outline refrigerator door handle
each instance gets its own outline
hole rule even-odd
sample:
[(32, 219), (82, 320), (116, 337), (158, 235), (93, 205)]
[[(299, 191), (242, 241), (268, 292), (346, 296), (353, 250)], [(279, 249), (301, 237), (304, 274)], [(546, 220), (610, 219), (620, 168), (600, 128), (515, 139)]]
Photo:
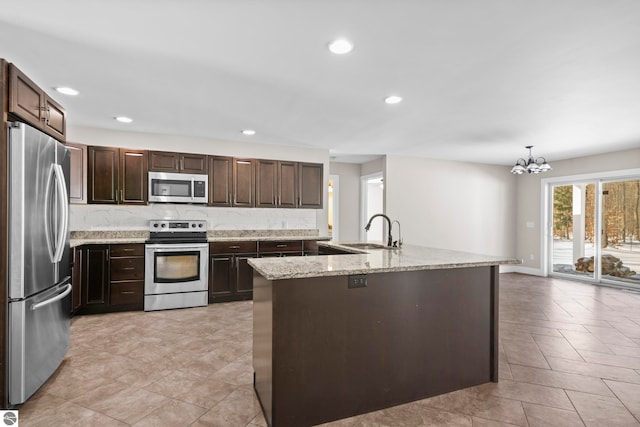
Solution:
[(62, 299), (66, 297), (72, 290), (72, 284), (68, 283), (65, 290), (61, 293), (47, 300), (34, 304), (31, 305), (31, 310), (33, 311), (53, 303)]
[(44, 214), (43, 216), (44, 220), (44, 232), (46, 239), (47, 249), (52, 263), (55, 262), (55, 256), (56, 256), (54, 244), (52, 236), (52, 232), (50, 226), (50, 218), (51, 214), (50, 209), (51, 203), (50, 203), (52, 188), (52, 182), (54, 178), (55, 172), (55, 165), (52, 165), (49, 172), (45, 189), (45, 193)]
[(53, 169), (55, 172), (56, 182), (58, 191), (57, 192), (60, 209), (59, 222), (59, 228), (58, 226), (59, 233), (57, 237), (56, 250), (53, 258), (53, 262), (61, 262), (64, 253), (66, 238), (68, 232), (69, 208), (68, 197), (66, 189), (66, 184), (62, 167), (58, 164), (54, 164)]

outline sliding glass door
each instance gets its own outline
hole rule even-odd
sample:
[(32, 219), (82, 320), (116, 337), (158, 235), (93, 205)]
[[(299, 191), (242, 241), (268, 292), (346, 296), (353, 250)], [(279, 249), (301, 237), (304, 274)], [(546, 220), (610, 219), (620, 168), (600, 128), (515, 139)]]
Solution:
[(602, 280), (621, 281), (640, 285), (640, 179), (635, 180), (611, 181), (602, 183), (602, 250), (600, 271)]
[(595, 249), (595, 217), (596, 205), (595, 200), (596, 182), (583, 182), (574, 184), (552, 185), (552, 192), (553, 208), (552, 216), (553, 236), (551, 244), (552, 264), (552, 271), (556, 273), (573, 275), (591, 279), (595, 279), (595, 265), (594, 261)]
[(551, 235), (549, 241), (550, 262), (552, 275), (573, 277), (595, 282), (640, 286), (640, 179), (626, 179), (602, 178), (588, 180), (579, 180), (549, 184), (550, 196), (549, 212)]

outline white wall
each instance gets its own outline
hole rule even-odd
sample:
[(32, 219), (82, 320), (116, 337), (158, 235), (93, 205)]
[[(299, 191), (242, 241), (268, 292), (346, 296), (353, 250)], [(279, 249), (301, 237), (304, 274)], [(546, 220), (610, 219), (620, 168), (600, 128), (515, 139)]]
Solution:
[[(132, 229), (140, 229), (140, 225), (151, 219), (182, 217), (189, 216), (189, 219), (207, 219), (211, 228), (225, 229), (318, 229), (321, 235), (328, 235), (327, 196), (327, 185), (324, 185), (324, 208), (315, 210), (297, 209), (226, 208), (157, 204), (145, 207), (94, 205), (72, 205), (71, 209), (70, 226), (72, 230), (126, 227)], [(89, 145), (121, 147), (230, 156), (310, 162), (324, 164), (324, 182), (328, 182), (329, 166), (329, 154), (328, 150), (261, 144), (246, 142), (224, 141), (202, 138), (146, 133), (117, 131), (102, 129), (79, 127), (68, 127), (68, 141)]]
[(330, 167), (330, 173), (339, 176), (339, 230), (340, 235), (336, 237), (338, 241), (358, 241), (360, 237), (359, 235), (360, 187), (360, 175), (361, 165), (348, 163), (331, 162)]
[[(640, 167), (640, 149), (636, 149), (618, 152), (559, 161), (548, 158), (553, 170), (543, 174), (525, 175), (517, 176), (517, 202), (516, 225), (517, 245), (516, 256), (524, 260), (521, 271), (542, 274), (542, 252), (541, 241), (542, 231), (541, 226), (544, 214), (541, 210), (541, 180), (545, 178), (566, 176), (631, 169)], [(535, 226), (531, 229), (526, 227), (527, 222), (532, 222)], [(530, 259), (533, 254), (534, 260)]]
[(516, 180), (507, 167), (459, 162), (396, 156), (386, 156), (385, 192), (386, 196), (386, 213), (392, 220), (400, 220), (404, 243), (502, 256), (516, 256), (515, 222), (516, 214)]

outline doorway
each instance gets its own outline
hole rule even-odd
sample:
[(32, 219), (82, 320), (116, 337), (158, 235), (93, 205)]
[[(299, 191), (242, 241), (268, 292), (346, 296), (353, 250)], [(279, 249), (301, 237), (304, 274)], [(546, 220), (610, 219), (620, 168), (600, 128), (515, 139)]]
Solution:
[(627, 177), (604, 176), (548, 183), (549, 203), (548, 213), (550, 234), (548, 239), (550, 274), (621, 286), (640, 287), (640, 176), (634, 174)]
[(332, 241), (340, 241), (339, 228), (339, 175), (329, 175), (328, 186), (328, 233)]
[(371, 216), (378, 213), (384, 213), (384, 187), (383, 172), (361, 176), (361, 210), (360, 233), (360, 239), (363, 241), (371, 241), (384, 242), (385, 225), (383, 219), (377, 219), (372, 222), (369, 232), (366, 232), (364, 228)]

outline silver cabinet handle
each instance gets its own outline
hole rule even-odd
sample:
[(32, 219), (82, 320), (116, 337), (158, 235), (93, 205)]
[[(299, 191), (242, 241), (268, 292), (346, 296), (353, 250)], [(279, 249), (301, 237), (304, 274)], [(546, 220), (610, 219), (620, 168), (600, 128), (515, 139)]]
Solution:
[(123, 267), (122, 270), (133, 270), (136, 268), (134, 267)]
[(230, 248), (228, 249), (238, 249), (241, 247), (238, 245), (233, 245), (228, 247)]
[(279, 244), (275, 246), (278, 248), (285, 248), (289, 245), (285, 244)]
[(133, 291), (121, 291), (121, 294), (135, 294), (135, 292)]
[(72, 289), (72, 285), (70, 282), (65, 290), (65, 291), (47, 300), (38, 303), (31, 306), (31, 310), (36, 310), (43, 307), (51, 304), (66, 297), (71, 291)]

